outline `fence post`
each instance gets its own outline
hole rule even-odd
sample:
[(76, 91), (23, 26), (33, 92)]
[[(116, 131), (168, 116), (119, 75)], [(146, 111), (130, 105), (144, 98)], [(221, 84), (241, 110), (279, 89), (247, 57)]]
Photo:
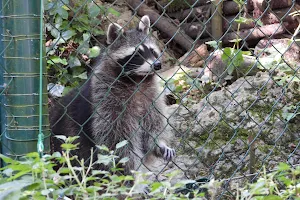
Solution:
[(37, 142), (39, 131), (39, 116), (42, 115), (42, 130), (44, 134), (44, 151), (49, 153), (50, 147), (50, 135), (48, 114), (46, 85), (47, 81), (46, 76), (46, 65), (43, 61), (43, 83), (41, 87), (43, 87), (43, 112), (39, 113), (39, 90), (40, 86), (39, 81), (40, 68), (39, 61), (39, 56), (42, 52), (44, 59), (45, 51), (40, 52), (40, 18), (41, 0), (2, 0), (3, 14), (3, 43), (5, 48), (4, 55), (4, 82), (7, 86), (3, 95), (3, 100), (5, 109), (4, 114), (5, 126), (2, 127), (3, 138), (2, 153), (8, 156), (16, 158), (30, 152), (37, 151)]
[(221, 0), (213, 0), (211, 6), (211, 12), (213, 15), (211, 20), (212, 28), (212, 35), (214, 39), (215, 40), (219, 42), (218, 45), (221, 49), (222, 46), (220, 42), (222, 41), (219, 41), (223, 34), (223, 20), (222, 16), (223, 12), (223, 1)]
[[(0, 85), (3, 85), (3, 69), (4, 65), (3, 60), (3, 48), (4, 50), (2, 38), (3, 30), (2, 11), (2, 0), (0, 0)], [(2, 93), (0, 93), (0, 152), (1, 154), (2, 144), (2, 125), (3, 122), (2, 117), (2, 105), (3, 107), (2, 100)], [(2, 162), (0, 159), (0, 167), (2, 166)]]

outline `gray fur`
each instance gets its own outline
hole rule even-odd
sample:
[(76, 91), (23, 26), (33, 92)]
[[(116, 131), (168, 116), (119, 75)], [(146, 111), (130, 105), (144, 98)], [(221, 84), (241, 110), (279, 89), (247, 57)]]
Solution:
[[(144, 171), (152, 161), (153, 155), (162, 157), (167, 160), (171, 160), (175, 155), (175, 151), (167, 146), (167, 139), (166, 128), (167, 124), (164, 110), (166, 107), (164, 94), (159, 92), (158, 79), (154, 72), (152, 64), (158, 61), (161, 54), (155, 42), (147, 33), (149, 33), (150, 20), (148, 16), (144, 16), (137, 29), (121, 32), (118, 24), (110, 25), (108, 30), (107, 37), (111, 45), (108, 47), (107, 51), (95, 64), (94, 70), (89, 81), (78, 91), (74, 91), (62, 99), (60, 103), (54, 110), (50, 119), (53, 133), (55, 134), (76, 135), (80, 133), (80, 139), (81, 145), (78, 153), (79, 157), (87, 159), (88, 153), (93, 144), (99, 145), (103, 144), (112, 149), (119, 141), (128, 140), (129, 144), (121, 149), (119, 153), (120, 157), (127, 157), (131, 160), (125, 165), (125, 174), (129, 174), (133, 170), (137, 170)], [(147, 58), (142, 64), (145, 70), (141, 71), (139, 66), (125, 73), (124, 69), (127, 65), (121, 67), (118, 61), (133, 54), (132, 59), (128, 62), (133, 62), (136, 57), (134, 57), (138, 50), (144, 50), (148, 48)], [(67, 107), (67, 115), (61, 117), (66, 110)], [(54, 149), (58, 146), (54, 140)], [(80, 92), (79, 96), (75, 95)], [(141, 43), (144, 47), (140, 47)]]
[[(165, 159), (170, 160), (175, 156), (175, 151), (166, 145), (166, 136), (165, 131), (167, 124), (164, 110), (166, 106), (164, 96), (158, 90), (159, 86), (157, 77), (153, 75), (153, 71), (149, 71), (149, 74), (142, 77), (129, 77), (134, 80), (129, 81), (117, 80), (118, 73), (115, 69), (122, 67), (117, 65), (114, 60), (123, 58), (129, 52), (125, 51), (137, 47), (143, 40), (143, 44), (154, 49), (160, 55), (159, 49), (153, 39), (145, 34), (150, 32), (146, 30), (143, 23), (143, 31), (133, 30), (123, 33), (124, 37), (120, 36), (116, 41), (112, 42), (107, 54), (95, 69), (95, 76), (92, 77), (91, 82), (92, 104), (97, 105), (95, 108), (96, 113), (93, 118), (93, 135), (97, 144), (105, 144), (111, 146), (123, 139), (130, 141), (130, 148), (122, 155), (130, 158), (130, 163), (126, 170), (137, 170), (144, 167), (148, 161), (147, 158), (152, 154), (163, 156)], [(150, 22), (149, 18), (144, 16), (143, 19)], [(155, 57), (152, 62), (156, 61)], [(108, 95), (106, 91), (110, 91)]]

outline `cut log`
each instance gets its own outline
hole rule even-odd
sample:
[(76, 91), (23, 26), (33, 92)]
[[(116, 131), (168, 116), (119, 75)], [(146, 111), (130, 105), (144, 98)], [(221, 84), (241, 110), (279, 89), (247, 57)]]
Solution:
[(193, 40), (183, 32), (179, 30), (179, 28), (172, 24), (166, 17), (162, 16), (146, 5), (144, 4), (139, 0), (126, 0), (132, 10), (136, 11), (139, 16), (148, 15), (150, 18), (152, 24), (158, 29), (166, 34), (171, 38), (183, 48), (187, 51), (193, 48)]
[(179, 21), (188, 20), (188, 19), (196, 17), (200, 19), (208, 19), (210, 16), (210, 9), (211, 5), (209, 4), (210, 5), (199, 6), (201, 7), (196, 7), (189, 9), (187, 9), (182, 11), (170, 13), (168, 13), (168, 16), (178, 19)]
[[(294, 17), (287, 15), (293, 11), (289, 8), (284, 8), (282, 9), (275, 10), (272, 12), (263, 14), (260, 19), (263, 23), (264, 25), (271, 24), (279, 23), (283, 21), (287, 22), (291, 22), (295, 20), (295, 17)], [(228, 16), (223, 22), (223, 30), (229, 30), (227, 29), (233, 30), (231, 31), (237, 30), (237, 23), (233, 20), (237, 17), (235, 16)], [(244, 23), (240, 25), (240, 29), (247, 29), (255, 27), (255, 23), (253, 22), (247, 23), (249, 24)], [(253, 18), (249, 15), (247, 17), (251, 22), (251, 18), (253, 21)]]
[[(264, 14), (261, 18), (261, 20), (265, 25), (270, 24), (274, 24), (282, 22), (288, 22), (292, 23), (296, 22), (296, 18), (288, 15), (290, 13), (294, 11), (288, 8), (283, 8), (285, 9), (281, 9), (273, 11), (274, 12)], [(211, 30), (211, 23), (209, 22), (205, 25), (201, 22), (194, 22), (192, 23), (184, 23), (181, 27), (185, 32), (189, 36), (194, 39), (200, 34), (201, 34), (200, 38), (210, 37), (208, 36), (212, 35)], [(237, 23), (233, 20), (235, 20), (236, 16), (227, 16), (223, 21), (223, 32), (229, 30), (229, 32), (233, 32), (237, 30)], [(246, 17), (248, 18), (250, 22), (248, 24), (244, 23), (240, 25), (240, 30), (253, 28), (256, 26), (254, 22), (251, 22), (253, 19), (250, 17)]]
[[(230, 32), (225, 35), (222, 40), (222, 43), (226, 45), (230, 43), (230, 41), (234, 40), (238, 37), (239, 38), (243, 41), (249, 41), (258, 40), (262, 38), (267, 37), (279, 35), (285, 33), (290, 30), (291, 34), (298, 25), (299, 24), (296, 22), (285, 22), (281, 24), (280, 23), (262, 26), (263, 27), (257, 27), (255, 28), (242, 30), (238, 32)], [(215, 39), (211, 38), (206, 38), (196, 41), (199, 45), (204, 43), (208, 41), (212, 41)]]
[(180, 65), (183, 65), (187, 67), (194, 67), (198, 68), (201, 67), (207, 58), (209, 54), (208, 49), (207, 51), (207, 47), (204, 43), (194, 50), (194, 51), (186, 53), (186, 54), (179, 59)]
[[(179, 21), (183, 21), (185, 19), (189, 20), (190, 18), (194, 18), (196, 15), (199, 19), (200, 18), (204, 16), (207, 16), (207, 13), (209, 13), (210, 4), (208, 5), (199, 6), (191, 8), (190, 8), (176, 12), (167, 12), (168, 16), (178, 19)], [(239, 11), (238, 5), (233, 1), (224, 1), (223, 4), (223, 14), (226, 16), (237, 14)], [(270, 6), (272, 10), (278, 9), (287, 8), (291, 7), (292, 3), (290, 0), (272, 0)], [(248, 12), (255, 10), (253, 5), (254, 1), (252, 0), (247, 2), (249, 3), (246, 6)], [(255, 0), (258, 1), (260, 0)]]
[(285, 22), (281, 24), (280, 23), (267, 25), (250, 29), (245, 29), (238, 32), (232, 32), (228, 33), (224, 36), (222, 40), (224, 45), (230, 43), (231, 40), (238, 38), (243, 40), (253, 40), (263, 38), (269, 36), (281, 34), (285, 33), (287, 30), (291, 30), (290, 31), (296, 28), (297, 27), (297, 23), (296, 22), (292, 23)]
[(194, 39), (196, 39), (200, 34), (200, 38), (203, 38), (208, 37), (212, 35), (211, 32), (211, 23), (207, 23), (207, 25), (202, 24), (204, 23), (198, 22), (199, 23), (195, 22), (191, 23), (188, 23), (182, 24), (181, 28), (182, 28), (187, 35)]
[(205, 5), (209, 2), (206, 0), (187, 0), (183, 1), (179, 0), (174, 0), (171, 2), (168, 0), (161, 0), (159, 1), (158, 1), (156, 6), (157, 8), (161, 13), (166, 10), (169, 13), (177, 11), (184, 9), (191, 8), (193, 4), (194, 7), (197, 6)]

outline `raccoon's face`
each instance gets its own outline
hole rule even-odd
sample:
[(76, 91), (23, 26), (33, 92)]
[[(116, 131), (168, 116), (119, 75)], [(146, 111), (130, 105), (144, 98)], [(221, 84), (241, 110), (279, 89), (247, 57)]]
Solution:
[(161, 70), (161, 63), (160, 61), (161, 53), (155, 41), (148, 35), (149, 33), (150, 21), (149, 17), (146, 15), (142, 17), (137, 30), (132, 30), (124, 32), (121, 26), (117, 24), (110, 24), (108, 29), (107, 36), (107, 43), (110, 44), (108, 55), (115, 61), (117, 66), (122, 68), (122, 72), (128, 75), (139, 75), (144, 76), (149, 74), (153, 74), (154, 70)]

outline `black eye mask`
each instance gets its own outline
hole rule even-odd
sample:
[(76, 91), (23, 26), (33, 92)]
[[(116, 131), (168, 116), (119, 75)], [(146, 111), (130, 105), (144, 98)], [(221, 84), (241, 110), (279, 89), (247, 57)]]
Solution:
[(146, 45), (142, 44), (143, 50), (140, 47), (139, 49), (136, 53), (135, 51), (132, 55), (127, 56), (124, 58), (117, 61), (120, 66), (124, 67), (124, 72), (126, 72), (134, 70), (138, 68), (146, 62), (147, 62), (148, 59), (156, 59), (158, 56), (156, 52), (151, 48), (149, 49)]

